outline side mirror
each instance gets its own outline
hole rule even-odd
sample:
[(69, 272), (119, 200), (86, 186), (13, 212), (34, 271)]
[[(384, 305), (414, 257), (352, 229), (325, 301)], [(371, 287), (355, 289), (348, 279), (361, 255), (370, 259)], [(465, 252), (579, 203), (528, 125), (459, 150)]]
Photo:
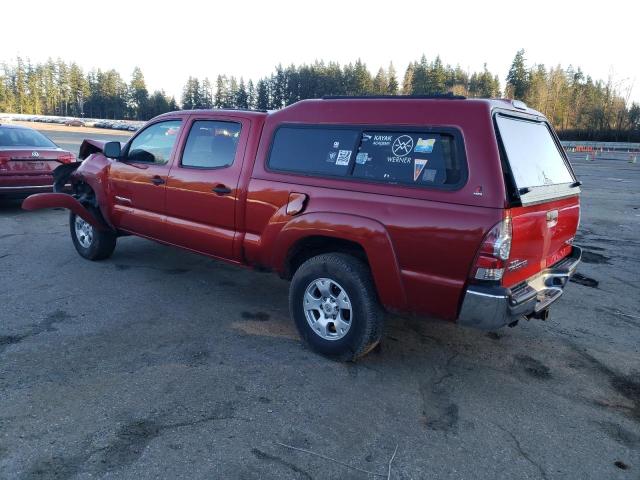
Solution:
[(106, 157), (116, 159), (120, 158), (121, 154), (121, 146), (120, 142), (114, 141), (109, 141), (111, 142), (106, 142), (103, 148), (103, 153)]

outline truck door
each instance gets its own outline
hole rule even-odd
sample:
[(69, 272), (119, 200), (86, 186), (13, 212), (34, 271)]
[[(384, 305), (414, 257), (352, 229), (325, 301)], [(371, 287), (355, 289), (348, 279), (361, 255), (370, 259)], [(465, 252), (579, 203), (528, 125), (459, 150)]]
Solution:
[(223, 116), (213, 118), (209, 115), (200, 117), (196, 115), (191, 116), (186, 126), (187, 136), (178, 157), (169, 173), (166, 188), (166, 202), (168, 241), (176, 245), (209, 255), (230, 260), (238, 260), (234, 254), (233, 247), (236, 230), (236, 210), (239, 193), (238, 187), (250, 125), (250, 120), (242, 118)]
[(177, 139), (180, 133), (181, 119), (170, 119), (154, 123), (141, 130), (125, 147), (121, 158), (111, 165), (109, 176), (112, 211), (112, 218), (117, 227), (144, 236), (164, 240), (165, 198), (165, 187)]

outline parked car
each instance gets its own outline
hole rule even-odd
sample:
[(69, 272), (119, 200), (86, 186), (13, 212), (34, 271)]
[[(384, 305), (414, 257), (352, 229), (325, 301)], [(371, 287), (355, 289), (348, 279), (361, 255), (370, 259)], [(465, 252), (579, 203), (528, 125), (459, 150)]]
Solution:
[(210, 110), (171, 112), (153, 119), (126, 143), (85, 141), (80, 152), (83, 163), (60, 167), (60, 182), (72, 181), (73, 196), (59, 193), (31, 196), (23, 208), (66, 207), (70, 209), (70, 234), (77, 252), (90, 261), (110, 257), (120, 234), (138, 235), (236, 264), (271, 270), (290, 281), (289, 310), (302, 337), (319, 353), (349, 361), (369, 352), (381, 340), (384, 311), (435, 317), (491, 331), (527, 319), (545, 319), (580, 261), (581, 250), (573, 244), (580, 217), (580, 185), (552, 128), (542, 114), (514, 101), (477, 99), (384, 97), (380, 98), (332, 98), (302, 101), (274, 113)]
[(78, 119), (67, 119), (64, 123), (66, 126), (83, 127), (85, 126), (85, 124), (82, 120)]
[(58, 165), (72, 163), (76, 158), (71, 152), (61, 149), (43, 134), (31, 128), (15, 125), (0, 124), (0, 196), (13, 195), (20, 195), (36, 192), (51, 191), (53, 183), (52, 172)]

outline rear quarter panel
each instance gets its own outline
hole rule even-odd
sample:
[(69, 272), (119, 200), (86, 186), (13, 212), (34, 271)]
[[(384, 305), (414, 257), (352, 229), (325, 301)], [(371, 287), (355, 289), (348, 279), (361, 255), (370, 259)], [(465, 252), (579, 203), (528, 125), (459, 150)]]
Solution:
[[(298, 240), (311, 235), (322, 235), (354, 241), (362, 245), (367, 255), (381, 301), (388, 310), (430, 315), (451, 320), (456, 318), (460, 297), (479, 244), (485, 232), (500, 219), (500, 210), (486, 208), (351, 191), (344, 189), (333, 189), (252, 179), (249, 186), (244, 247), (248, 263), (271, 266), (282, 272), (288, 249)], [(284, 213), (290, 192), (306, 193), (310, 199), (303, 214), (291, 218)]]

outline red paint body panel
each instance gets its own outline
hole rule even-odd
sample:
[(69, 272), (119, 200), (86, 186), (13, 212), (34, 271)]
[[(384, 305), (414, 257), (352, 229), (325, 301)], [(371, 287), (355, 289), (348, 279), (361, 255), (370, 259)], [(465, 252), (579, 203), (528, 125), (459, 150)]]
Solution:
[(39, 194), (31, 195), (23, 201), (22, 208), (28, 211), (37, 210), (45, 208), (65, 208), (70, 210), (82, 218), (93, 226), (101, 230), (105, 228), (103, 224), (77, 200), (70, 195), (63, 193), (41, 193)]
[[(85, 181), (94, 189), (104, 218), (112, 227), (235, 263), (270, 268), (285, 276), (290, 252), (309, 237), (330, 237), (359, 244), (366, 254), (381, 302), (387, 309), (456, 320), (478, 249), (488, 231), (509, 213), (513, 220), (512, 258), (527, 259), (527, 265), (506, 274), (503, 284), (508, 287), (528, 278), (568, 253), (564, 247), (576, 232), (579, 210), (578, 196), (537, 205), (509, 209), (498, 143), (491, 114), (497, 108), (514, 110), (509, 102), (498, 100), (462, 100), (380, 99), (376, 100), (306, 100), (271, 114), (222, 110), (174, 112), (157, 117), (147, 125), (166, 120), (181, 119), (183, 124), (169, 162), (165, 165), (120, 162), (105, 158), (94, 141), (86, 144), (88, 157), (73, 175), (73, 182)], [(270, 171), (266, 164), (275, 131), (283, 124), (309, 124), (452, 128), (461, 134), (467, 166), (467, 181), (457, 190), (418, 188), (340, 178), (328, 178)], [(183, 167), (180, 161), (189, 130), (195, 120), (237, 121), (242, 127), (234, 163), (227, 168), (199, 169)], [(558, 224), (547, 232), (546, 211), (558, 209)], [(220, 185), (230, 190), (219, 196), (211, 190)], [(156, 176), (165, 181), (156, 185), (151, 181)]]
[[(571, 197), (526, 207), (520, 207), (509, 209), (512, 217), (513, 234), (511, 252), (509, 263), (527, 261), (526, 266), (513, 270), (506, 269), (503, 279), (503, 284), (508, 287), (514, 286), (557, 262), (569, 253), (570, 245), (574, 238), (578, 227), (580, 207), (578, 195)], [(557, 223), (547, 222), (547, 213), (557, 211)]]

